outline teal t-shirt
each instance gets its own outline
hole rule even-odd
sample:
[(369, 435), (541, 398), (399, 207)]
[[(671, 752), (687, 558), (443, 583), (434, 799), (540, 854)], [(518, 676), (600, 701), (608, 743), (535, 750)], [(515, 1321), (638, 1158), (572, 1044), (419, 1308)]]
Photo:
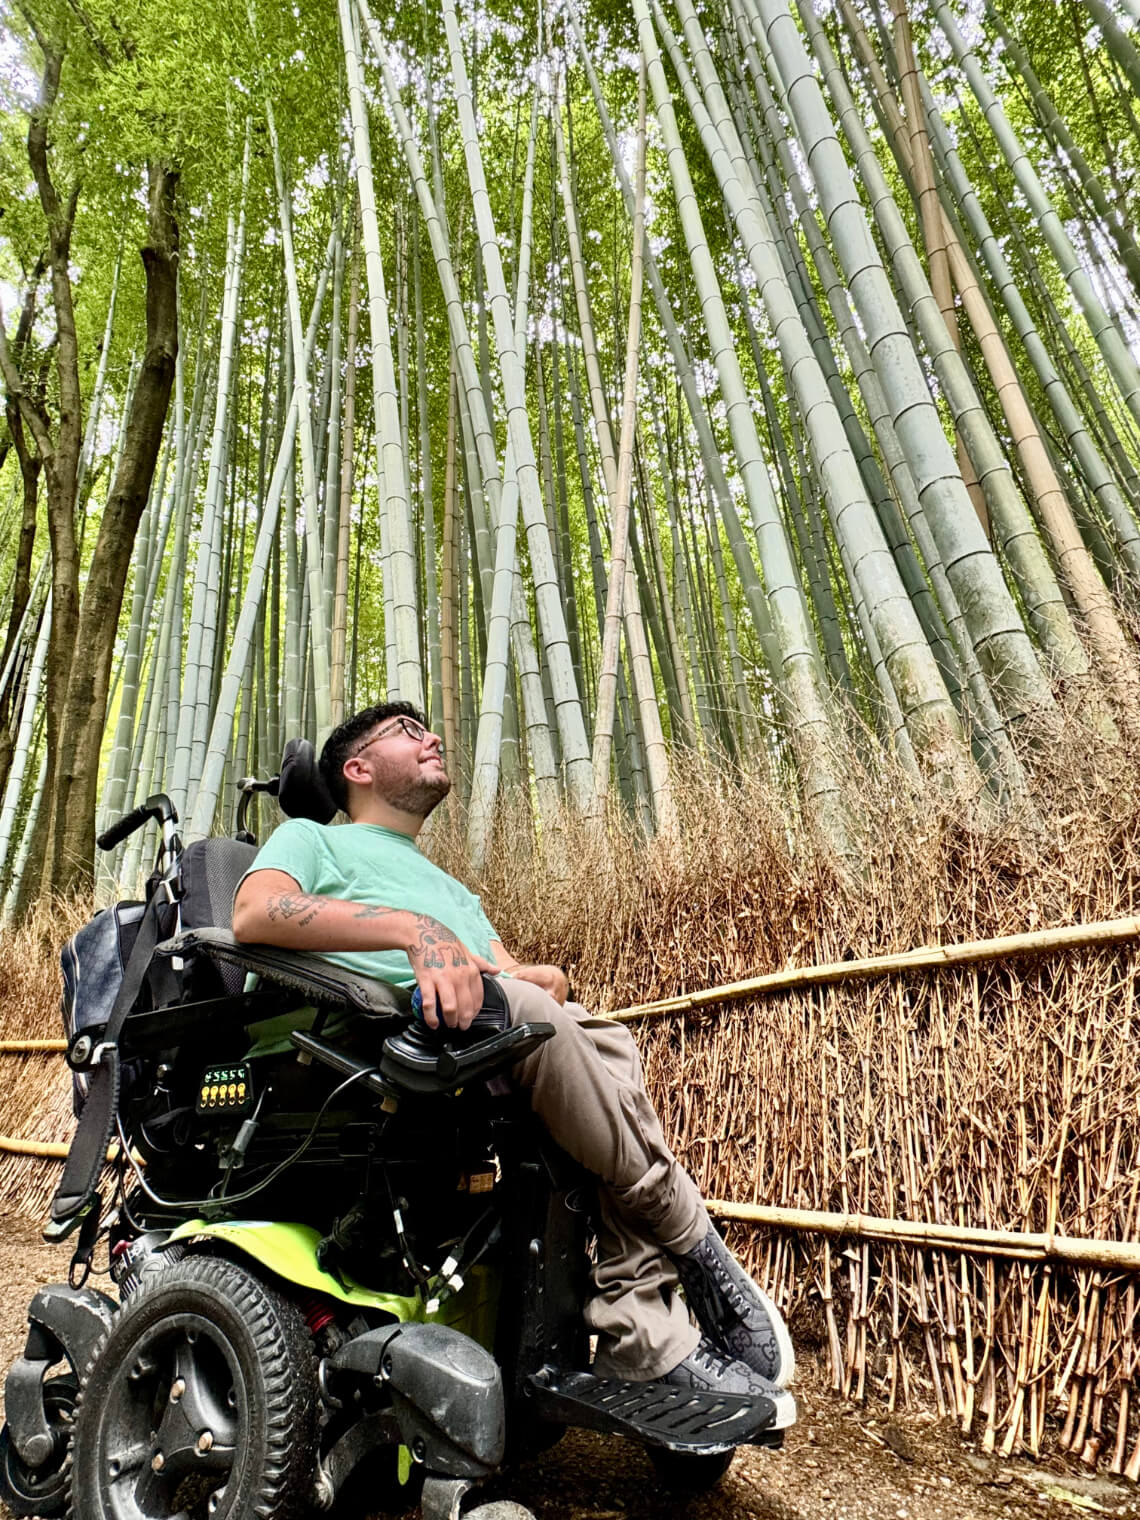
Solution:
[[(262, 847), (246, 877), (264, 869), (280, 870), (295, 879), (302, 892), (429, 915), (447, 927), (473, 952), (489, 960), (491, 941), (498, 938), (476, 895), (425, 857), (410, 837), (377, 825), (358, 823), (327, 827), (305, 819), (290, 819), (281, 824)], [(404, 951), (324, 951), (321, 958), (405, 989), (416, 984), (412, 966)], [(251, 1028), (257, 1054), (288, 1046), (285, 1021), (273, 1020)], [(287, 1028), (305, 1023), (294, 1015), (287, 1020)], [(330, 1022), (328, 1034), (336, 1033)]]

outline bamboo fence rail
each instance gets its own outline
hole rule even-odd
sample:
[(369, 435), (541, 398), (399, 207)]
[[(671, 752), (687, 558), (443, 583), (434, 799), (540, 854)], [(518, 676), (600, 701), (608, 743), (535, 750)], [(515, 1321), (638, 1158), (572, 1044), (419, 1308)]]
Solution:
[(962, 966), (1081, 948), (1111, 946), (1140, 938), (1140, 917), (1128, 917), (1080, 925), (1073, 925), (942, 946), (923, 947), (890, 955), (793, 968), (616, 1010), (605, 1016), (617, 1021), (632, 1022), (802, 988), (954, 966)]
[[(51, 1160), (66, 1160), (70, 1147), (68, 1142), (37, 1141), (25, 1138), (0, 1135), (0, 1152)], [(120, 1153), (120, 1145), (115, 1141), (108, 1149), (106, 1158), (108, 1162), (114, 1161)]]
[(40, 1158), (61, 1160), (65, 1159), (69, 1148), (67, 1142), (43, 1141), (30, 1138), (5, 1135), (0, 1134), (0, 1151), (9, 1154)]
[(1140, 1273), (1140, 1243), (1058, 1236), (1053, 1234), (995, 1230), (933, 1222), (742, 1203), (726, 1200), (707, 1200), (708, 1211), (714, 1218), (836, 1238), (900, 1243), (918, 1247), (957, 1250), (1018, 1260), (1051, 1261)]

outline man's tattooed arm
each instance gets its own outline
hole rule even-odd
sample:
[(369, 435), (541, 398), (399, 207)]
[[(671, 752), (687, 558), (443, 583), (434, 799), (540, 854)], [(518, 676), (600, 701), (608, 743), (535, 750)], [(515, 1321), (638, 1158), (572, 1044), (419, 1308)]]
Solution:
[(456, 936), (432, 916), (382, 904), (370, 904), (305, 892), (289, 874), (267, 869), (249, 876), (236, 894), (234, 909), (234, 932), (239, 941), (268, 943), (309, 952), (352, 950), (404, 950), (416, 966), (433, 972), (471, 969), (471, 954)]
[(268, 944), (313, 953), (353, 950), (406, 952), (422, 994), (423, 1017), (432, 1028), (441, 1020), (452, 1027), (468, 1028), (483, 1002), (482, 972), (493, 974), (500, 968), (469, 949), (451, 930), (430, 915), (384, 905), (368, 904), (307, 893), (289, 873), (269, 868), (253, 871), (241, 884), (234, 901), (233, 930), (239, 942)]
[(234, 899), (233, 932), (240, 942), (269, 944), (316, 953), (337, 950), (381, 950), (404, 949), (414, 932), (413, 916), (391, 906), (367, 904), (308, 892), (288, 872), (268, 868), (253, 871), (241, 884)]

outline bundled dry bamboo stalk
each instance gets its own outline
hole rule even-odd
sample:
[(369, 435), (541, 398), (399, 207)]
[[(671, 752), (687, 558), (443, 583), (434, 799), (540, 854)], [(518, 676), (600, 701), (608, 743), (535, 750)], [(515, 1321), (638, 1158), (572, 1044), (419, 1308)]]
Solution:
[(1097, 923), (1066, 925), (1057, 928), (948, 945), (921, 947), (895, 954), (788, 969), (608, 1012), (605, 1016), (621, 1023), (720, 1006), (747, 998), (813, 986), (876, 978), (918, 970), (930, 970), (1052, 953), (1062, 950), (1113, 946), (1140, 938), (1140, 918), (1129, 917)]
[[(1057, 1261), (1077, 1265), (1140, 1273), (1140, 1241), (1132, 1242), (1067, 1237), (1050, 1234), (984, 1229), (932, 1222), (752, 1204), (720, 1199), (708, 1201), (708, 1209), (715, 1218), (832, 1238), (900, 1243), (943, 1251), (954, 1250), (1024, 1261)], [(935, 1297), (942, 1296), (936, 1278)]]

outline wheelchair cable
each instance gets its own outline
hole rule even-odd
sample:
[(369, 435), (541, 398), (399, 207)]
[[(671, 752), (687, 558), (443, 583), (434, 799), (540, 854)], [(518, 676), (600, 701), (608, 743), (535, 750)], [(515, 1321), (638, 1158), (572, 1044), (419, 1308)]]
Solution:
[(431, 1280), (418, 1261), (407, 1235), (403, 1218), (402, 1206), (406, 1206), (405, 1200), (396, 1198), (387, 1166), (382, 1164), (381, 1169), (389, 1199), (393, 1224), (404, 1267), (412, 1277), (422, 1298), (426, 1298), (431, 1289)]
[(286, 1170), (300, 1160), (315, 1138), (321, 1120), (333, 1100), (354, 1083), (377, 1072), (379, 1068), (374, 1066), (353, 1073), (328, 1094), (318, 1110), (307, 1134), (296, 1150), (279, 1163), (263, 1178), (253, 1186), (223, 1199), (208, 1196), (202, 1199), (165, 1200), (151, 1188), (129, 1148), (121, 1115), (116, 1115), (116, 1124), (123, 1151), (142, 1191), (156, 1206), (170, 1210), (201, 1209), (216, 1209), (221, 1202), (229, 1205), (244, 1202), (261, 1192)]
[[(428, 1314), (437, 1313), (442, 1304), (461, 1290), (470, 1271), (478, 1264), (489, 1249), (501, 1239), (501, 1223), (496, 1205), (490, 1205), (476, 1220), (431, 1279), (432, 1292), (425, 1305)], [(478, 1241), (477, 1249), (472, 1250), (472, 1243)], [(485, 1232), (484, 1238), (479, 1242), (480, 1232)]]
[[(268, 1086), (262, 1089), (258, 1097), (252, 1114), (242, 1125), (238, 1132), (238, 1136), (231, 1146), (222, 1179), (211, 1190), (210, 1197), (220, 1203), (227, 1200), (227, 1189), (236, 1166), (240, 1160), (244, 1161), (245, 1151), (256, 1129), (263, 1104), (272, 1087)], [(249, 1138), (242, 1145), (242, 1137), (249, 1130)]]

